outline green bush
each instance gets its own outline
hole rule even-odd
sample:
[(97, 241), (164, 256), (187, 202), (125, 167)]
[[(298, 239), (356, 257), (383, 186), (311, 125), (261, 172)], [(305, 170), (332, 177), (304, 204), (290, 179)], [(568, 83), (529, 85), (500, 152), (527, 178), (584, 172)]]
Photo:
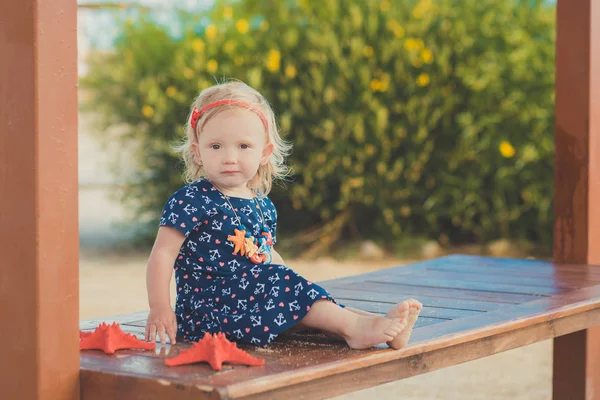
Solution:
[(243, 80), (261, 91), (274, 107), (285, 135), (295, 146), (290, 162), (295, 171), (294, 182), (273, 192), (284, 231), (304, 231), (315, 226), (320, 228), (298, 238), (300, 243), (328, 245), (350, 235), (390, 240), (409, 235), (428, 237), (452, 242), (485, 241), (503, 237), (526, 239), (545, 244), (551, 243), (553, 182), (554, 8), (541, 1), (520, 2), (503, 0), (407, 1), (332, 0), (327, 2), (246, 0), (217, 3), (206, 24), (201, 16), (180, 15), (177, 19), (185, 34), (176, 38), (147, 16), (122, 24), (122, 34), (111, 54), (98, 54), (90, 60), (90, 72), (82, 83), (95, 94), (88, 106), (104, 112), (106, 125), (125, 124), (129, 129), (123, 140), (138, 140), (140, 152), (132, 156), (139, 168), (121, 195), (139, 211), (135, 220), (154, 224), (165, 199), (181, 182), (181, 170), (169, 145), (183, 130), (190, 102), (198, 92), (224, 77)]

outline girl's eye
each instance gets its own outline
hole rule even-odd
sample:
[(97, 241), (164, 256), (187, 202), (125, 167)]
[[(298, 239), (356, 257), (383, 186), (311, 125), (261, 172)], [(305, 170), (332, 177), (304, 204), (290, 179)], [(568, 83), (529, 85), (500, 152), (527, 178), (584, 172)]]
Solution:
[(243, 149), (247, 149), (251, 147), (250, 146), (246, 144), (242, 144), (240, 147)]
[(220, 149), (220, 145), (216, 144), (214, 144), (209, 147), (212, 149), (216, 149), (214, 150), (219, 149)]

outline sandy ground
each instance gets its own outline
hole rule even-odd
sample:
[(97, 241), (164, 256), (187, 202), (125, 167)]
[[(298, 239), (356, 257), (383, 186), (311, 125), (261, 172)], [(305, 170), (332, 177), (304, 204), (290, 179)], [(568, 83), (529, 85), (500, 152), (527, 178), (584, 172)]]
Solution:
[[(399, 398), (412, 400), (447, 399), (451, 400), (486, 399), (517, 399), (528, 400), (551, 399), (552, 359), (552, 341), (545, 341), (540, 343), (509, 351), (487, 358), (440, 370), (427, 374), (337, 397), (338, 400), (381, 399), (395, 399)], [(80, 319), (97, 318), (143, 310), (147, 308), (145, 285), (145, 264), (147, 255), (126, 255), (94, 254), (83, 251), (81, 255), (80, 282)], [(325, 260), (310, 262), (287, 260), (288, 265), (309, 279), (316, 281), (350, 275), (354, 275), (378, 269), (398, 265), (398, 260), (385, 260), (377, 263), (377, 268), (365, 263), (340, 263), (333, 260)]]

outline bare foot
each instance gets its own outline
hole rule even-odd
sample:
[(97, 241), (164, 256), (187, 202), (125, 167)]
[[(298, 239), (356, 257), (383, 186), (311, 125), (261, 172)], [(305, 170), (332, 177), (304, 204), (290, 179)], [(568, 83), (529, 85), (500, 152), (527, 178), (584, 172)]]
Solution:
[(397, 318), (380, 317), (362, 316), (358, 316), (353, 328), (351, 328), (345, 339), (349, 347), (356, 349), (365, 349), (382, 343), (392, 341), (401, 332), (405, 329), (407, 322), (406, 318), (401, 319)]
[[(392, 307), (385, 316), (388, 318), (407, 318), (407, 324), (403, 331), (391, 340), (386, 342), (389, 346), (395, 349), (400, 349), (407, 345), (411, 335), (412, 330), (422, 308), (422, 304), (418, 301), (414, 299), (409, 299)], [(408, 316), (405, 315), (408, 307)]]

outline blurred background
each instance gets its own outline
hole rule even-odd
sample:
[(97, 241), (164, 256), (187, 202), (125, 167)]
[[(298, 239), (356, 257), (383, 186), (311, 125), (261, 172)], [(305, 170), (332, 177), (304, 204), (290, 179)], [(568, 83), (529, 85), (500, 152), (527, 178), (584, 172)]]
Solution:
[[(240, 79), (262, 92), (274, 108), (284, 138), (295, 146), (288, 162), (295, 172), (290, 182), (276, 186), (270, 195), (279, 210), (278, 249), (292, 268), (315, 281), (404, 264), (414, 260), (454, 253), (551, 258), (553, 177), (555, 2), (538, 0), (272, 0), (159, 0), (103, 1), (79, 0), (81, 318), (86, 319), (146, 309), (145, 265), (157, 227), (158, 216), (168, 196), (182, 184), (182, 166), (170, 146), (181, 137), (191, 103), (200, 90), (227, 79)], [(504, 398), (543, 399), (551, 397), (551, 343), (543, 343), (344, 397), (351, 398), (413, 396), (408, 398)]]

